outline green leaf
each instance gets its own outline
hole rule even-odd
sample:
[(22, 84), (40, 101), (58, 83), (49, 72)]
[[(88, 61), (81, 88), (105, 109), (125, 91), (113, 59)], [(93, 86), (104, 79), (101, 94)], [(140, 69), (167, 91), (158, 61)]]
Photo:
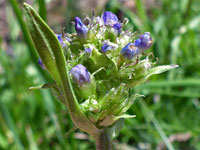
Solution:
[(65, 135), (66, 137), (70, 135), (72, 133), (78, 129), (77, 127), (74, 127), (72, 128), (68, 131), (67, 132)]
[(30, 87), (29, 86), (29, 90), (36, 90), (47, 89), (51, 89), (52, 92), (55, 97), (59, 100), (65, 105), (66, 105), (65, 100), (63, 94), (56, 84), (57, 83), (46, 83), (41, 85)]
[(124, 125), (124, 118), (120, 118), (122, 119), (117, 120), (115, 124), (110, 127), (109, 128), (109, 135), (111, 138), (112, 139), (116, 136), (123, 127)]
[(56, 85), (56, 83), (46, 83), (41, 85), (30, 87), (29, 86), (29, 90), (34, 90), (45, 89), (54, 88)]
[(57, 82), (60, 80), (59, 77), (58, 71), (55, 62), (55, 57), (53, 53), (53, 49), (59, 49), (60, 47), (59, 43), (55, 40), (57, 40), (54, 34), (40, 17), (29, 5), (25, 4), (24, 3), (25, 12), (25, 16), (28, 28), (32, 39), (39, 55), (43, 63), (51, 75), (55, 80)]
[(151, 69), (148, 74), (145, 78), (144, 80), (146, 80), (151, 76), (156, 74), (160, 74), (167, 71), (178, 67), (178, 65), (162, 65), (164, 66), (159, 66)]
[(93, 135), (97, 133), (99, 129), (97, 129), (95, 125), (89, 120), (81, 110), (73, 90), (73, 88), (70, 81), (69, 72), (63, 52), (63, 51), (59, 42), (57, 38), (53, 32), (33, 9), (30, 5), (24, 3), (25, 10), (25, 14), (29, 30), (31, 34), (33, 41), (42, 60), (47, 69), (54, 78), (59, 89), (61, 89), (62, 93), (63, 93), (64, 101), (66, 105), (74, 124), (79, 128), (84, 131), (88, 133)]
[(136, 117), (136, 115), (132, 115), (124, 114), (123, 115), (117, 116), (114, 118), (117, 120), (121, 118), (132, 118)]
[(175, 150), (175, 149), (165, 133), (158, 121), (155, 116), (153, 112), (154, 111), (151, 111), (146, 103), (142, 98), (140, 101), (139, 99), (139, 103), (141, 107), (141, 109), (143, 113), (145, 118), (151, 121), (158, 132), (159, 133), (167, 148), (167, 149), (171, 150)]

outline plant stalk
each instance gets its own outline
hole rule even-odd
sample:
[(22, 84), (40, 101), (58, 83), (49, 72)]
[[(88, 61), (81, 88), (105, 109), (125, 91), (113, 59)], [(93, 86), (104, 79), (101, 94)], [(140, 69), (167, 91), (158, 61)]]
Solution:
[(104, 129), (100, 129), (99, 133), (94, 137), (93, 137), (95, 140), (96, 146), (96, 150), (112, 150), (112, 139), (110, 137), (108, 128), (102, 128)]

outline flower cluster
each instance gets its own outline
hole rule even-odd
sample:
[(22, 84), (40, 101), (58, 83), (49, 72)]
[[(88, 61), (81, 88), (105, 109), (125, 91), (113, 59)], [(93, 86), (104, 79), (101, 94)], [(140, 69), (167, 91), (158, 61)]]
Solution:
[[(120, 22), (117, 16), (111, 12), (105, 11), (101, 17), (85, 18), (90, 23), (86, 26), (79, 17), (75, 17), (75, 26), (76, 34), (56, 34), (59, 42), (64, 51), (70, 76), (74, 91), (84, 113), (97, 127), (109, 126), (115, 123), (119, 118), (126, 118), (133, 117), (124, 114), (131, 106), (136, 98), (142, 95), (131, 93), (129, 89), (132, 88), (148, 79), (151, 75), (160, 73), (169, 69), (158, 68), (154, 67), (155, 63), (149, 53), (145, 58), (144, 52), (149, 49), (152, 45), (153, 40), (149, 32), (146, 32), (138, 37), (138, 35), (128, 30), (126, 31), (123, 30), (125, 23)], [(40, 60), (39, 62), (41, 67), (45, 69), (45, 67)]]
[(124, 118), (128, 118), (135, 117), (135, 115), (128, 115), (124, 113), (131, 107), (135, 99), (143, 95), (135, 93), (131, 89), (147, 80), (151, 75), (158, 74), (177, 67), (177, 65), (171, 65), (155, 66), (156, 62), (152, 53), (146, 52), (152, 45), (152, 38), (149, 32), (139, 35), (129, 30), (124, 30), (124, 26), (128, 23), (128, 18), (121, 22), (116, 15), (111, 12), (106, 11), (100, 16), (90, 18), (86, 17), (83, 21), (78, 17), (75, 18), (75, 26), (76, 33), (68, 34), (70, 33), (55, 34), (30, 5), (24, 3), (26, 21), (32, 40), (41, 59), (38, 61), (41, 68), (47, 70), (55, 82), (29, 88), (32, 89), (37, 89), (50, 88), (58, 99), (66, 106), (70, 116), (75, 126), (81, 130), (91, 135), (96, 140), (97, 149), (110, 149), (112, 139), (119, 131), (123, 126)]

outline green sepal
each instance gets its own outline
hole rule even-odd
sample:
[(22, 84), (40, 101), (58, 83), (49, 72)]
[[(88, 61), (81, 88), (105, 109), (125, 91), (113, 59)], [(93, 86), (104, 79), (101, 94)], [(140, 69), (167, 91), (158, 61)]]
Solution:
[(111, 61), (106, 55), (99, 52), (98, 49), (97, 49), (94, 47), (93, 46), (91, 54), (87, 63), (89, 63), (90, 69), (93, 71), (95, 71), (102, 67), (108, 66), (108, 64), (112, 63)]
[(127, 97), (125, 101), (119, 105), (118, 109), (115, 110), (114, 113), (120, 115), (118, 116), (124, 115), (125, 112), (128, 111), (128, 110), (133, 104), (137, 98), (142, 97), (144, 96), (139, 94), (135, 94), (129, 97)]
[(109, 135), (112, 140), (120, 131), (123, 127), (124, 125), (124, 118), (122, 118), (118, 120), (111, 126), (107, 128), (109, 128)]
[(90, 97), (90, 98), (86, 100), (82, 103), (81, 104), (81, 108), (83, 111), (85, 113), (89, 112), (96, 113), (100, 111), (100, 106), (97, 101), (97, 100), (92, 97)]
[(106, 117), (104, 120), (99, 123), (99, 126), (109, 126), (116, 122), (118, 120), (122, 118), (125, 118), (123, 119), (128, 118), (132, 118), (136, 117), (136, 115), (132, 115), (122, 114), (124, 115), (117, 116), (111, 115)]
[(116, 88), (112, 88), (106, 95), (101, 98), (99, 102), (101, 107), (101, 112), (99, 114), (99, 120), (103, 120), (106, 116), (113, 115), (119, 115), (115, 113), (117, 112), (121, 104), (125, 101), (128, 96), (127, 89), (125, 86), (126, 85), (122, 83), (119, 87), (115, 89)]
[(162, 73), (178, 67), (178, 65), (166, 65), (154, 67), (151, 66), (153, 65), (148, 59), (148, 58), (142, 61), (138, 64), (129, 69), (133, 70), (133, 77), (131, 79), (127, 79), (125, 82), (127, 83), (127, 87), (135, 87), (135, 86), (140, 84), (144, 82), (153, 75), (160, 74)]
[(99, 102), (100, 106), (101, 109), (99, 114), (98, 115), (98, 119), (100, 122), (99, 126), (103, 125), (104, 126), (113, 124), (116, 120), (120, 118), (120, 116), (125, 116), (125, 112), (132, 106), (135, 100), (139, 97), (143, 96), (144, 95), (136, 94), (129, 96), (127, 89), (125, 84), (121, 84), (118, 88), (112, 88), (105, 96), (101, 98)]

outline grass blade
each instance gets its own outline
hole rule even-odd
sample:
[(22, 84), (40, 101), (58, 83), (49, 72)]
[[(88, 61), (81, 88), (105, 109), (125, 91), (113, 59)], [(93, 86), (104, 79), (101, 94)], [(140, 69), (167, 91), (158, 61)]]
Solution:
[(163, 140), (169, 150), (175, 150), (173, 146), (170, 142), (165, 134), (165, 133), (162, 129), (159, 123), (155, 117), (153, 113), (148, 107), (144, 100), (142, 98), (141, 100), (140, 98), (139, 103), (143, 111), (144, 114), (145, 115), (143, 116), (148, 118), (148, 120), (152, 121), (153, 124)]
[(44, 21), (46, 22), (47, 20), (47, 13), (45, 0), (37, 0), (39, 7), (39, 14)]
[(185, 86), (189, 87), (190, 86), (195, 86), (200, 87), (200, 80), (198, 79), (184, 79), (182, 80), (172, 80), (166, 81), (162, 80), (158, 81), (153, 81), (146, 83), (143, 84), (136, 87), (136, 89), (148, 88), (152, 88), (167, 87), (172, 87)]
[(14, 140), (15, 141), (17, 146), (19, 150), (24, 150), (24, 147), (22, 143), (18, 134), (17, 135), (17, 131), (13, 120), (9, 111), (5, 105), (1, 102), (1, 99), (0, 102), (0, 110), (2, 113), (5, 119), (9, 129), (10, 129), (12, 134), (13, 134)]
[(135, 1), (138, 14), (138, 15), (142, 21), (143, 31), (147, 31), (150, 32), (149, 24), (148, 17), (145, 10), (143, 3), (143, 1), (141, 0), (137, 0)]

